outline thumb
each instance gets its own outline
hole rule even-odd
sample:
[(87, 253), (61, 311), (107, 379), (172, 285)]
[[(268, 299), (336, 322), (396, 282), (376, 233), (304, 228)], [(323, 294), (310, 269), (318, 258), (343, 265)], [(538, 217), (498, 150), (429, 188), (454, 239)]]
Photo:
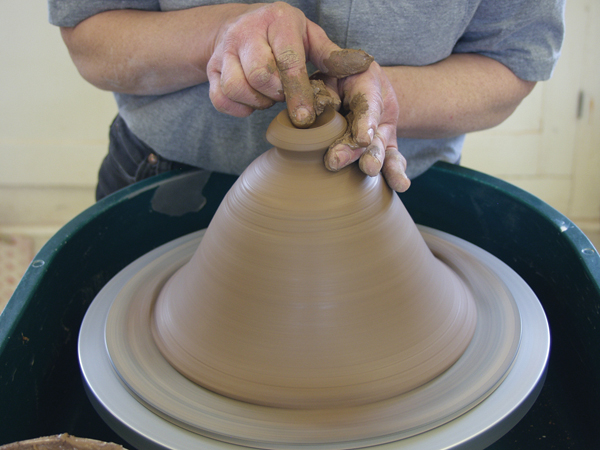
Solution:
[(365, 72), (375, 59), (365, 51), (358, 49), (342, 49), (329, 39), (324, 30), (313, 22), (307, 20), (307, 30), (309, 49), (307, 55), (308, 59), (325, 75), (336, 78), (344, 78), (353, 75)]

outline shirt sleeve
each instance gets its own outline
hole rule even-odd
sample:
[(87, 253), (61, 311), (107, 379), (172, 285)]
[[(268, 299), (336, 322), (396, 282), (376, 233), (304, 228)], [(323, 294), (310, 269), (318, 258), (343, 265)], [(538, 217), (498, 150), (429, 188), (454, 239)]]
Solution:
[(64, 27), (72, 27), (76, 25), (87, 18), (104, 11), (113, 10), (132, 9), (152, 11), (160, 11), (159, 0), (48, 0), (48, 8), (49, 22), (54, 25)]
[(529, 81), (543, 81), (550, 78), (559, 56), (564, 36), (564, 16), (565, 0), (483, 0), (478, 8), (472, 20), (454, 48), (454, 53), (478, 53), (492, 58), (504, 64), (520, 78)]

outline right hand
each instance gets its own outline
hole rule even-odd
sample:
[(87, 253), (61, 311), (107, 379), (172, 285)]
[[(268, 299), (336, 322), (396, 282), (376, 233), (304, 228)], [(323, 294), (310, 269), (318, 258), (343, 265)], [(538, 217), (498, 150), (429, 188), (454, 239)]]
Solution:
[(340, 50), (326, 35), (320, 27), (307, 19), (302, 11), (282, 2), (248, 5), (242, 13), (226, 21), (216, 37), (213, 54), (207, 65), (211, 101), (217, 110), (238, 117), (246, 117), (256, 110), (269, 108), (276, 102), (286, 101), (290, 117), (295, 125), (301, 127), (309, 126), (315, 119), (312, 90), (306, 68), (307, 58), (319, 66), (333, 51)]
[[(346, 54), (328, 38), (324, 30), (306, 18), (300, 10), (282, 2), (248, 5), (238, 14), (225, 21), (215, 40), (214, 50), (207, 66), (211, 101), (217, 110), (238, 117), (246, 117), (255, 110), (269, 108), (276, 102), (285, 101), (293, 124), (298, 127), (308, 127), (315, 121), (314, 94), (306, 69), (306, 59), (310, 60), (324, 75), (329, 89), (333, 96), (343, 100), (348, 105), (355, 96), (365, 95), (369, 113), (355, 118), (351, 124), (352, 134), (347, 143), (332, 146), (326, 157), (326, 166), (331, 170), (338, 170), (363, 156), (359, 167), (371, 177), (382, 171), (389, 185), (397, 191), (405, 191), (410, 183), (404, 174), (406, 162), (398, 151), (396, 142), (397, 102), (393, 89), (378, 64), (371, 65), (372, 58), (365, 53), (353, 52), (352, 64), (341, 64), (348, 69), (336, 69), (336, 57), (348, 58)], [(350, 153), (349, 157), (342, 162), (337, 152)]]

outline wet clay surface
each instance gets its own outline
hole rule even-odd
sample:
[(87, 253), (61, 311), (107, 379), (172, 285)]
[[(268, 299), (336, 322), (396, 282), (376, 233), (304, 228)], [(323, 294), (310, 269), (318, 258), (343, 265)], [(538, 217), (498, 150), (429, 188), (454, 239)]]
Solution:
[(338, 78), (343, 78), (364, 72), (369, 68), (370, 64), (374, 61), (373, 57), (364, 51), (359, 49), (344, 49), (337, 51), (333, 51), (325, 61), (324, 59), (324, 64), (327, 68), (327, 75)]
[(356, 406), (385, 400), (415, 388), (435, 378), (456, 362), (471, 341), (476, 323), (476, 310), (471, 293), (458, 276), (433, 256), (399, 198), (389, 189), (381, 176), (367, 177), (354, 164), (333, 174), (325, 169), (322, 161), (325, 150), (344, 130), (345, 124), (322, 136), (320, 130), (342, 117), (330, 109), (317, 120), (315, 129), (299, 130), (278, 115), (266, 137), (278, 146), (265, 153), (250, 165), (225, 197), (193, 258), (166, 283), (155, 305), (152, 330), (156, 344), (167, 361), (187, 378), (213, 392), (251, 404), (294, 409), (333, 408)]
[[(376, 444), (394, 441), (430, 430), (475, 406), (495, 388), (512, 365), (521, 339), (519, 312), (513, 302), (512, 282), (500, 282), (489, 260), (483, 260), (462, 249), (462, 245), (473, 245), (449, 236), (437, 238), (431, 234), (440, 231), (420, 229), (425, 241), (437, 258), (453, 268), (471, 289), (476, 302), (477, 328), (468, 349), (450, 369), (420, 388), (378, 403), (368, 403), (359, 407), (312, 409), (268, 408), (215, 394), (181, 375), (160, 354), (149, 326), (157, 295), (170, 276), (194, 255), (207, 230), (201, 230), (183, 241), (177, 240), (144, 256), (142, 266), (117, 281), (118, 287), (101, 300), (111, 310), (108, 316), (96, 316), (94, 347), (85, 350), (90, 362), (107, 350), (111, 358), (105, 360), (108, 372), (116, 377), (113, 382), (124, 389), (122, 382), (151, 408), (175, 423), (199, 434), (253, 448), (307, 450), (306, 444), (322, 444), (317, 447), (337, 450), (369, 447)], [(121, 391), (113, 387), (106, 395), (119, 396)], [(375, 307), (376, 303), (369, 299), (363, 303)], [(234, 322), (242, 316), (235, 315), (229, 318)], [(447, 448), (444, 444), (431, 448)], [(87, 340), (84, 326), (83, 341)], [(131, 414), (140, 413), (135, 408)], [(495, 423), (495, 418), (485, 423)], [(334, 179), (340, 175), (330, 174)]]

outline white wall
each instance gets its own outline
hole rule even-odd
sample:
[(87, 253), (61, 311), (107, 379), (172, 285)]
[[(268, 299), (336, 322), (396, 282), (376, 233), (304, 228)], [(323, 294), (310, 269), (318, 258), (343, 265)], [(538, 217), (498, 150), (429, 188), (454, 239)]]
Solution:
[(552, 79), (538, 85), (509, 119), (498, 127), (469, 135), (465, 145), (462, 161), (464, 165), (504, 179), (536, 195), (569, 217), (587, 231), (599, 231), (600, 225), (600, 115), (594, 106), (600, 95), (600, 3), (594, 0), (568, 0), (566, 13), (567, 31), (563, 52)]
[(56, 229), (94, 202), (93, 189), (99, 164), (106, 151), (108, 127), (117, 110), (111, 93), (99, 91), (83, 81), (72, 64), (57, 28), (48, 24), (46, 2), (42, 0), (32, 1), (5, 1), (0, 19), (0, 54), (2, 58), (0, 73), (0, 230), (7, 231), (17, 230), (44, 238), (52, 234)]
[[(57, 28), (48, 24), (45, 0), (5, 2), (0, 19), (0, 53), (2, 60), (0, 75), (0, 231), (20, 230), (44, 238), (92, 203), (97, 169), (106, 150), (108, 127), (116, 112), (112, 95), (95, 89), (82, 80), (70, 60)], [(552, 81), (538, 85), (513, 116), (499, 128), (472, 134), (467, 140), (462, 164), (510, 181), (535, 194), (587, 229), (600, 229), (600, 117), (593, 104), (600, 98), (600, 45), (600, 4), (594, 0), (569, 0), (567, 15), (567, 40), (561, 60)], [(584, 94), (581, 115), (577, 119), (577, 105), (580, 91)]]

